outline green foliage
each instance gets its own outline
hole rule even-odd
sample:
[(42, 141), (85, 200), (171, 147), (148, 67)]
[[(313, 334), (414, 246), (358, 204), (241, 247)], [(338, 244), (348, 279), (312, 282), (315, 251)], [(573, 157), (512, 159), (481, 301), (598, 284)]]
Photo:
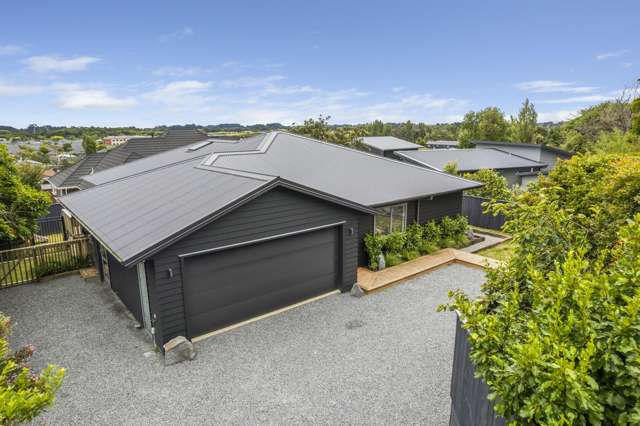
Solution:
[(464, 117), (458, 139), (461, 143), (467, 143), (472, 140), (480, 140), (503, 141), (507, 139), (509, 124), (505, 118), (503, 113), (499, 108), (493, 107), (488, 107), (478, 112), (470, 111)]
[(457, 161), (454, 160), (447, 163), (445, 165), (442, 170), (446, 173), (452, 174), (453, 175), (457, 175), (458, 173), (458, 165)]
[(70, 259), (51, 260), (47, 260), (46, 263), (37, 264), (34, 269), (34, 275), (38, 278), (69, 271), (71, 271), (90, 266), (91, 262), (91, 257), (83, 257), (75, 256)]
[(592, 152), (606, 154), (606, 153), (617, 154), (622, 154), (640, 152), (640, 135), (637, 135), (630, 131), (631, 132), (624, 133), (618, 130), (608, 133), (601, 133), (593, 145), (590, 149)]
[(445, 217), (439, 224), (434, 221), (421, 225), (415, 223), (408, 226), (404, 232), (397, 232), (389, 234), (366, 234), (364, 240), (365, 248), (369, 262), (369, 268), (375, 271), (378, 267), (378, 255), (383, 254), (385, 258), (386, 266), (392, 266), (403, 261), (412, 260), (422, 254), (428, 254), (437, 250), (441, 247), (458, 247), (469, 243), (465, 234), (468, 227), (468, 223), (465, 217), (460, 216), (453, 218)]
[(517, 117), (511, 117), (511, 127), (510, 132), (512, 141), (522, 143), (536, 143), (536, 137), (538, 125), (537, 122), (537, 113), (532, 103), (530, 103), (529, 99), (525, 99)]
[(34, 351), (33, 346), (27, 346), (14, 352), (9, 349), (8, 337), (10, 333), (10, 319), (0, 313), (0, 424), (9, 425), (31, 421), (54, 403), (55, 393), (61, 385), (65, 373), (64, 369), (50, 365), (39, 373), (30, 369), (27, 363)]
[(577, 117), (566, 122), (562, 126), (565, 141), (562, 146), (565, 149), (577, 152), (584, 152), (591, 151), (593, 146), (601, 134), (617, 131), (625, 133), (631, 128), (631, 108), (630, 103), (622, 100), (606, 102), (581, 110)]
[(36, 164), (24, 163), (20, 163), (16, 165), (16, 171), (21, 181), (25, 184), (31, 187), (39, 190), (41, 186), (42, 179), (42, 174), (45, 169), (45, 167)]
[(492, 169), (483, 169), (472, 173), (467, 173), (463, 175), (464, 178), (476, 181), (482, 183), (482, 187), (466, 191), (466, 194), (494, 200), (508, 200), (512, 197), (512, 192), (505, 177)]
[(97, 150), (97, 144), (95, 136), (91, 135), (84, 135), (82, 141), (82, 146), (86, 154), (91, 154), (96, 152)]
[(298, 126), (294, 125), (291, 130), (291, 132), (312, 138), (328, 142), (355, 148), (361, 147), (360, 139), (367, 135), (365, 128), (358, 126), (331, 127), (328, 123), (331, 117), (319, 115), (318, 120), (312, 119), (305, 120), (303, 124)]
[(66, 153), (70, 153), (73, 150), (72, 145), (72, 144), (68, 142), (64, 142), (62, 146), (62, 151)]
[(637, 136), (640, 136), (640, 96), (631, 102), (631, 114), (632, 112), (631, 132)]
[(0, 240), (26, 239), (31, 237), (37, 227), (36, 219), (46, 214), (50, 202), (49, 195), (23, 183), (20, 178), (13, 159), (9, 154), (6, 146), (0, 144)]
[(579, 155), (561, 163), (549, 174), (507, 203), (494, 205), (493, 209), (505, 213), (509, 219), (503, 229), (512, 235), (513, 254), (504, 266), (489, 272), (482, 299), (471, 300), (459, 291), (452, 294), (453, 301), (448, 307), (459, 312), (469, 333), (471, 347), (470, 356), (476, 366), (476, 374), (488, 384), (497, 412), (513, 420), (513, 424), (640, 424), (640, 156), (602, 155)]

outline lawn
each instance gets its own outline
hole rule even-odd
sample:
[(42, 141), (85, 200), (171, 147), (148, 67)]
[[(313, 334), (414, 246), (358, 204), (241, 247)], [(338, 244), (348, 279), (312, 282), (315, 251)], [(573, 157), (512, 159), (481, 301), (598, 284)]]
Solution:
[(513, 254), (515, 246), (512, 240), (509, 240), (502, 243), (492, 247), (477, 252), (477, 254), (491, 258), (503, 261), (507, 261)]

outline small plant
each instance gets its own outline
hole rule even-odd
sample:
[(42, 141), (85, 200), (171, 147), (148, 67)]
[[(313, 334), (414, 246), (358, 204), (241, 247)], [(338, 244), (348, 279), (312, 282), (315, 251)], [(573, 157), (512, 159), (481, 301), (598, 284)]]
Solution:
[(422, 241), (423, 235), (423, 228), (419, 224), (415, 223), (407, 227), (405, 232), (406, 236), (406, 241), (405, 245), (408, 250), (417, 250)]
[(394, 253), (388, 253), (386, 254), (385, 255), (385, 262), (387, 267), (390, 267), (395, 266), (404, 262), (404, 260), (402, 256), (398, 254)]
[(34, 269), (35, 276), (38, 278), (59, 273), (70, 271), (89, 266), (91, 262), (90, 257), (80, 257), (76, 256), (66, 260), (52, 260), (37, 265)]
[(384, 242), (383, 236), (376, 234), (366, 234), (364, 238), (365, 250), (368, 256), (368, 265), (371, 270), (377, 270), (379, 265), (378, 264), (378, 257), (382, 254), (382, 250)]
[(402, 252), (402, 257), (407, 261), (415, 259), (420, 256), (420, 252), (417, 250), (413, 250), (407, 249)]
[(384, 241), (382, 251), (390, 253), (400, 253), (405, 247), (407, 240), (406, 235), (401, 232), (395, 232), (384, 236)]
[(421, 254), (424, 255), (430, 254), (438, 250), (439, 246), (435, 243), (430, 241), (425, 241), (423, 240), (420, 245), (418, 249)]
[(423, 225), (423, 231), (422, 236), (423, 240), (437, 244), (441, 237), (441, 229), (435, 221), (429, 221)]

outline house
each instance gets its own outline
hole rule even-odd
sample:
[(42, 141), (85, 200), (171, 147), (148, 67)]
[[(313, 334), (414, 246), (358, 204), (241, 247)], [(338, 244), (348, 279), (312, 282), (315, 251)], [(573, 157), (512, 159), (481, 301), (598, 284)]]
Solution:
[(118, 135), (116, 136), (109, 136), (102, 138), (102, 142), (106, 145), (113, 146), (118, 146), (123, 144), (127, 142), (131, 136), (125, 135)]
[(496, 149), (450, 149), (415, 151), (403, 151), (395, 153), (399, 158), (405, 161), (439, 171), (443, 171), (446, 165), (450, 163), (456, 163), (458, 171), (464, 173), (474, 172), (483, 169), (491, 169), (495, 170), (505, 177), (509, 185), (517, 185), (526, 186), (531, 178), (536, 179), (538, 173), (548, 165), (524, 157)]
[(542, 163), (546, 163), (546, 167), (542, 169), (542, 173), (547, 173), (554, 168), (558, 160), (564, 160), (572, 157), (574, 153), (546, 145), (508, 142), (487, 141), (471, 141), (477, 148), (492, 148), (507, 152)]
[(371, 136), (369, 137), (363, 137), (360, 141), (364, 147), (365, 150), (374, 154), (386, 157), (394, 157), (394, 151), (417, 150), (423, 146), (413, 143), (391, 136)]
[(413, 222), (421, 223), (461, 213), (462, 191), (481, 186), (476, 182), (337, 145), (283, 132), (273, 132), (235, 141), (207, 140), (121, 165), (84, 178), (90, 188), (60, 198), (64, 207), (93, 238), (101, 277), (117, 294), (143, 327), (152, 334), (159, 347), (179, 335), (193, 339), (267, 313), (335, 291), (348, 291), (357, 280), (357, 266), (366, 264), (363, 239), (367, 233), (400, 231)]
[(84, 188), (86, 184), (82, 178), (88, 175), (155, 154), (199, 141), (207, 139), (208, 135), (196, 130), (170, 130), (161, 137), (131, 138), (125, 143), (108, 151), (103, 151), (87, 155), (74, 164), (63, 170), (55, 176), (49, 178), (53, 195), (58, 197)]
[(449, 149), (458, 148), (459, 146), (459, 142), (454, 140), (434, 140), (432, 141), (427, 141), (426, 146), (431, 149)]

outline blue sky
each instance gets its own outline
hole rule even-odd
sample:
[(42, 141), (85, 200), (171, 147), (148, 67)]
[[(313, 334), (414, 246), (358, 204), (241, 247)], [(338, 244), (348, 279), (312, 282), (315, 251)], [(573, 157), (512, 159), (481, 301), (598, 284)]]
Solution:
[(580, 109), (615, 96), (640, 76), (640, 1), (492, 1), (488, 2), (362, 1), (259, 1), (251, 2), (141, 1), (79, 1), (33, 2), (28, 0), (3, 4), (3, 27), (0, 33), (0, 123), (22, 127), (31, 123), (63, 125), (132, 125), (250, 123), (281, 122), (287, 124), (320, 114), (331, 115), (333, 123), (354, 123), (381, 119), (387, 121), (413, 120), (431, 123), (457, 121), (468, 111), (496, 105), (508, 114), (515, 113), (525, 96), (533, 101), (542, 121), (566, 119)]

